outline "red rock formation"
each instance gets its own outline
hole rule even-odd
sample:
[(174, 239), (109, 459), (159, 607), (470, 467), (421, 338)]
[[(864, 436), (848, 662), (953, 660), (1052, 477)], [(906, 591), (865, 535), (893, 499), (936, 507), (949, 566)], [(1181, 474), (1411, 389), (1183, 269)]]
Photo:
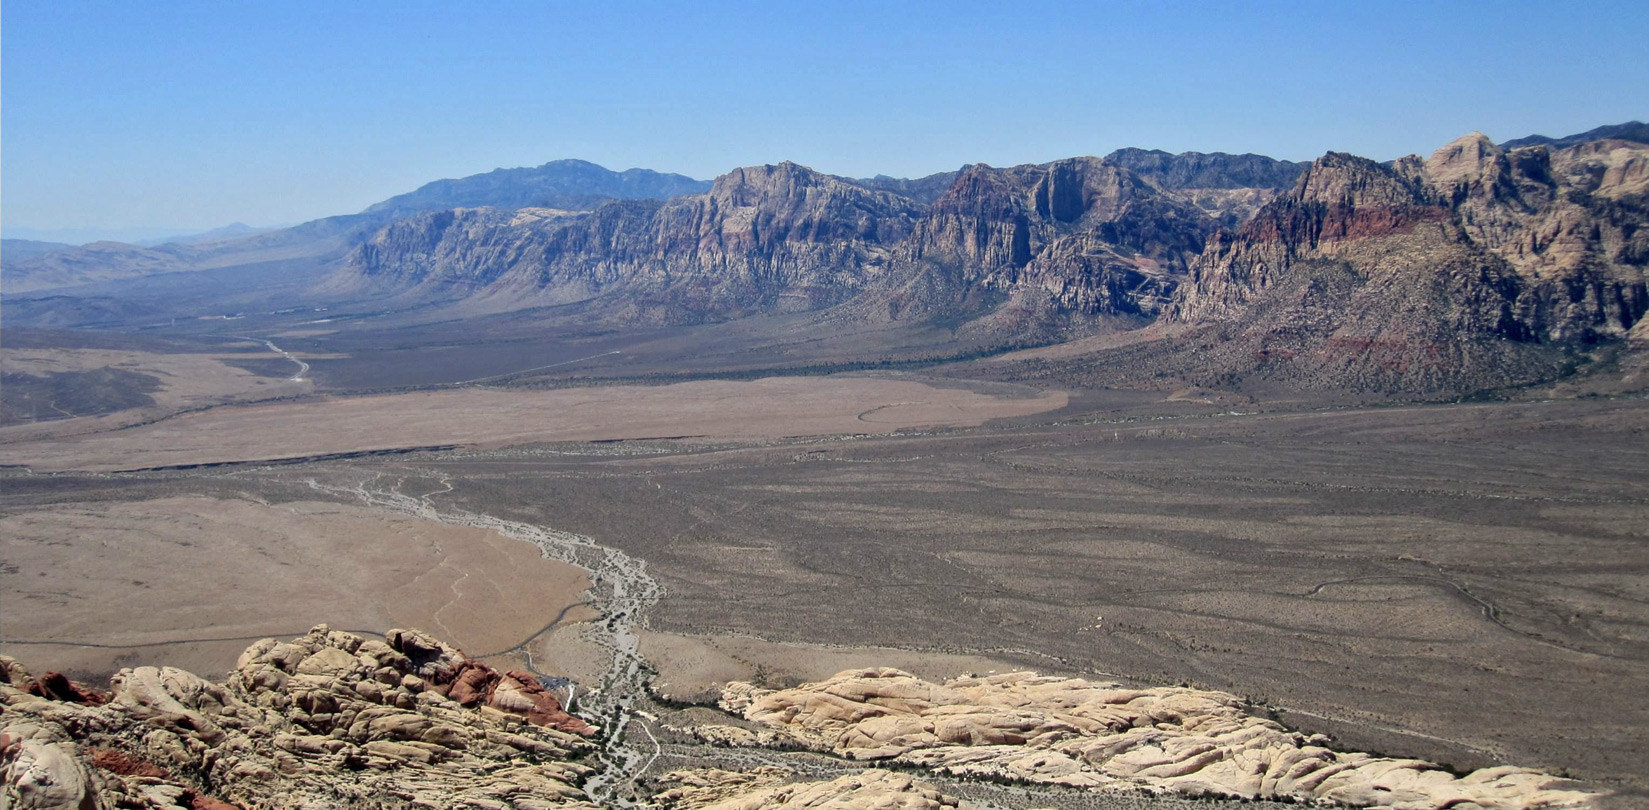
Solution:
[(150, 762), (119, 750), (99, 748), (94, 748), (89, 751), (89, 761), (93, 766), (119, 775), (149, 777), (166, 780), (172, 778), (168, 771)]
[(51, 700), (92, 705), (101, 705), (106, 701), (105, 697), (93, 689), (73, 682), (61, 673), (48, 671), (44, 676), (28, 684), (27, 691), (31, 694)]
[(242, 810), (239, 806), (208, 796), (196, 794), (190, 798), (190, 806), (195, 810)]
[(460, 673), (450, 686), (447, 696), (461, 705), (471, 707), (485, 702), (499, 681), (498, 673), (486, 665), (471, 661)]
[(592, 736), (596, 730), (582, 720), (565, 712), (557, 698), (545, 690), (533, 674), (517, 671), (509, 671), (497, 682), (488, 698), (488, 704), (499, 709), (523, 714), (532, 723), (586, 736)]
[(395, 630), (386, 635), (389, 645), (394, 651), (406, 656), (414, 670), (434, 690), (467, 707), (484, 704), (500, 710), (522, 716), (535, 725), (562, 730), (588, 737), (597, 733), (595, 728), (565, 711), (557, 698), (545, 690), (533, 674), (517, 671), (502, 674), (486, 664), (470, 658), (458, 649), (416, 631)]

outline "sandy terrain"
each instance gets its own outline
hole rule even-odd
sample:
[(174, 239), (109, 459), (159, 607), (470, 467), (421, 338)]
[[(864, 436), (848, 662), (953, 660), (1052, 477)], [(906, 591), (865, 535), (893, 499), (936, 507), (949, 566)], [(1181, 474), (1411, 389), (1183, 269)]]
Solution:
[(314, 389), (312, 380), (295, 381), (259, 375), (225, 361), (260, 361), (278, 364), (285, 359), (280, 354), (269, 351), (219, 354), (197, 353), (167, 353), (97, 349), (0, 348), (0, 366), (6, 373), (39, 376), (64, 372), (83, 372), (112, 369), (152, 376), (159, 382), (160, 389), (151, 393), (155, 406), (101, 416), (85, 416), (7, 428), (5, 434), (11, 441), (33, 436), (60, 436), (112, 429), (181, 409), (239, 399), (304, 394)]
[(1183, 328), (1162, 324), (1154, 324), (1144, 328), (1119, 332), (1111, 332), (1072, 341), (1000, 354), (977, 361), (983, 364), (990, 365), (1032, 360), (1057, 360), (1084, 357), (1099, 351), (1167, 338), (1181, 332)]
[(973, 655), (917, 651), (875, 646), (847, 646), (775, 642), (747, 636), (702, 636), (663, 632), (643, 633), (641, 651), (659, 670), (653, 686), (660, 695), (671, 699), (710, 702), (729, 681), (750, 681), (773, 688), (788, 687), (803, 683), (822, 681), (844, 670), (873, 667), (895, 667), (925, 678), (945, 680), (967, 673), (982, 674), (1023, 670), (1023, 663)]
[[(0, 634), (6, 653), (26, 659), (36, 668), (101, 673), (123, 666), (161, 662), (203, 673), (225, 672), (251, 640), (266, 636), (288, 637), (322, 621), (344, 630), (380, 632), (395, 626), (433, 631), (477, 655), (507, 649), (534, 635), (567, 606), (581, 601), (588, 584), (581, 569), (542, 558), (533, 546), (486, 530), (464, 528), (333, 504), (301, 502), (273, 506), (250, 500), (174, 497), (153, 500), (47, 508), (0, 517), (0, 544), (4, 565)], [(90, 646), (23, 644), (18, 641), (78, 641)], [(574, 607), (567, 619), (589, 619), (590, 610)]]
[(444, 504), (583, 534), (643, 560), (668, 593), (648, 616), (649, 628), (702, 640), (646, 650), (665, 682), (705, 681), (762, 664), (774, 678), (813, 677), (790, 644), (771, 657), (735, 646), (746, 637), (841, 647), (890, 647), (1002, 659), (1035, 670), (1220, 689), (1271, 703), (1290, 724), (1337, 735), (1349, 746), (1469, 767), (1515, 763), (1642, 787), (1649, 715), (1648, 507), (1649, 407), (1638, 401), (1446, 406), (1153, 419), (1064, 416), (1062, 423), (912, 436), (703, 449), (663, 442), (643, 456), (450, 453), (413, 460), (366, 459), (267, 472), (270, 477), (381, 475), (411, 494), (455, 482)]
[(0, 461), (44, 471), (76, 469), (103, 471), (308, 456), (406, 447), (668, 437), (762, 438), (837, 433), (883, 433), (909, 427), (977, 425), (989, 419), (1034, 414), (1065, 406), (1065, 393), (1027, 391), (1027, 397), (997, 397), (957, 387), (939, 388), (915, 382), (864, 376), (774, 378), (745, 382), (705, 381), (654, 387), (631, 386), (537, 391), (466, 389), (215, 409), (124, 430), (56, 440), (14, 440), (12, 431), (0, 431)]

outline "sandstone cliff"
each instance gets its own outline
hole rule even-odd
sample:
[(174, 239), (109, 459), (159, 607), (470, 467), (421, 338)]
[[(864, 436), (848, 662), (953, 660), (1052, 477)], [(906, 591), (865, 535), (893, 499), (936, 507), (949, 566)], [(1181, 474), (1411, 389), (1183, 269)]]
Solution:
[(1195, 153), (1170, 154), (1164, 151), (1129, 148), (1114, 151), (1105, 159), (1126, 168), (1169, 193), (1173, 198), (1196, 206), (1226, 229), (1235, 229), (1252, 217), (1261, 207), (1292, 186), (1310, 163), (1277, 160), (1256, 154)]
[(997, 169), (981, 165), (966, 167), (948, 191), (934, 202), (900, 253), (908, 262), (935, 265), (962, 282), (1015, 294), (1045, 296), (1063, 309), (1085, 314), (1154, 314), (1160, 309), (1190, 261), (1202, 250), (1204, 236), (1213, 230), (1213, 222), (1194, 207), (1175, 200), (1125, 168), (1097, 158), (1076, 158), (1043, 165)]

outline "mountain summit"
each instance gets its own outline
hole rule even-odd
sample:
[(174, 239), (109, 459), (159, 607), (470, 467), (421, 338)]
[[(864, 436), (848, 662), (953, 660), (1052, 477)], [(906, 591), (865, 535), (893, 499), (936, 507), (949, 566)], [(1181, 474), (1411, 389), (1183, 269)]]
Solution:
[(434, 181), (411, 192), (393, 197), (365, 209), (364, 214), (401, 216), (425, 211), (484, 206), (504, 208), (537, 207), (587, 210), (608, 199), (662, 199), (708, 191), (709, 183), (681, 175), (638, 169), (615, 172), (593, 163), (574, 159), (549, 161), (539, 167), (504, 169), (460, 178)]

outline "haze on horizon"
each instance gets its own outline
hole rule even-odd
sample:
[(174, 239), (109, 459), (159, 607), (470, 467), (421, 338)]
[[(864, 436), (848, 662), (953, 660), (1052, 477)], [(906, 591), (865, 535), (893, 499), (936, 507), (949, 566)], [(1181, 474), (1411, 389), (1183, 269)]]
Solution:
[(1503, 140), (1536, 133), (1557, 136), (1644, 116), (1649, 93), (1649, 8), (1626, 2), (1598, 2), (1583, 14), (1558, 14), (1536, 3), (1333, 5), (1274, 3), (1238, 8), (1209, 3), (1165, 13), (1149, 3), (1059, 4), (1029, 11), (979, 4), (839, 4), (827, 9), (773, 8), (753, 3), (689, 9), (643, 4), (618, 9), (501, 1), (488, 7), (297, 3), (261, 8), (185, 3), (148, 7), (113, 3), (16, 1), (3, 7), (3, 221), (7, 236), (70, 228), (99, 233), (206, 230), (236, 221), (268, 226), (351, 212), (436, 179), (575, 156), (618, 170), (641, 167), (707, 179), (737, 166), (790, 159), (833, 174), (919, 176), (973, 162), (1008, 165), (1132, 147), (1256, 153), (1301, 161), (1335, 149), (1382, 159), (1428, 150), (1473, 129)]

